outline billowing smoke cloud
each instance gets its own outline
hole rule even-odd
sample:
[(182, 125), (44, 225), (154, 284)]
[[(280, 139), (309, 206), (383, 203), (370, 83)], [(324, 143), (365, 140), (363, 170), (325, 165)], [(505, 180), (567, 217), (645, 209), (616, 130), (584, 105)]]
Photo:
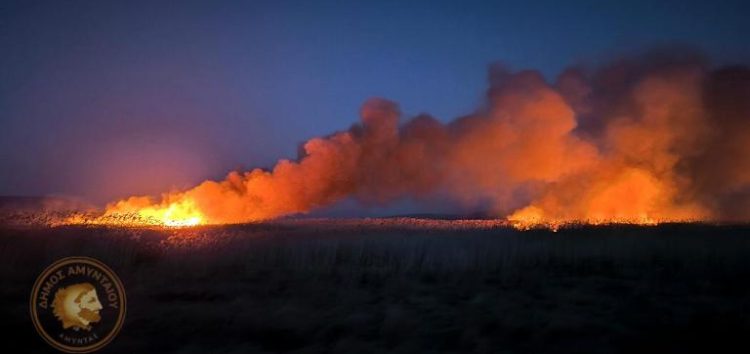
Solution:
[(429, 199), (435, 195), (446, 196), (465, 206), (488, 205), (488, 212), (520, 222), (616, 221), (627, 222), (651, 222), (667, 220), (749, 220), (750, 212), (750, 69), (743, 67), (712, 68), (703, 57), (683, 54), (652, 54), (620, 60), (593, 71), (569, 68), (552, 84), (536, 71), (513, 72), (494, 65), (490, 71), (486, 104), (472, 114), (445, 124), (425, 114), (402, 123), (397, 103), (382, 99), (370, 99), (361, 108), (361, 121), (349, 129), (303, 143), (297, 161), (280, 160), (271, 171), (257, 169), (247, 172), (231, 172), (224, 181), (207, 181), (190, 190), (162, 195), (160, 201), (138, 196), (109, 205), (106, 216), (130, 213), (176, 223), (186, 218), (200, 223), (226, 223), (256, 221), (309, 211), (351, 197), (367, 203), (385, 203), (402, 198)]

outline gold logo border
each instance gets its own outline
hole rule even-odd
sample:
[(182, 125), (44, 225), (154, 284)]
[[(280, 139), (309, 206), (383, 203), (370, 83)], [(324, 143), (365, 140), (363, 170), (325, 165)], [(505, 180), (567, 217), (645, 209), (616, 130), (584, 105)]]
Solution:
[[(119, 332), (123, 324), (126, 312), (126, 297), (123, 285), (116, 273), (105, 264), (98, 260), (90, 257), (76, 256), (59, 259), (46, 268), (36, 280), (31, 294), (30, 303), (31, 318), (37, 331), (46, 342), (53, 347), (61, 351), (68, 353), (90, 353), (100, 349), (110, 343)], [(118, 319), (113, 330), (102, 339), (96, 343), (89, 346), (81, 347), (75, 347), (62, 344), (52, 338), (44, 329), (39, 322), (35, 303), (36, 296), (43, 282), (54, 270), (71, 263), (83, 263), (97, 267), (104, 271), (116, 285), (121, 304), (118, 315)]]

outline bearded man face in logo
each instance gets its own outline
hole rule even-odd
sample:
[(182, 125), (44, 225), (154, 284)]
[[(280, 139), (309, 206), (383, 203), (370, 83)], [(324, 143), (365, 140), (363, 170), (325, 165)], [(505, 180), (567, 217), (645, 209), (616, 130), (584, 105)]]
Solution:
[(54, 301), (52, 305), (54, 314), (62, 323), (64, 329), (72, 328), (75, 330), (83, 329), (91, 331), (91, 323), (95, 323), (101, 320), (99, 312), (103, 307), (99, 300), (94, 286), (88, 283), (81, 283), (68, 286), (60, 289), (56, 292)]

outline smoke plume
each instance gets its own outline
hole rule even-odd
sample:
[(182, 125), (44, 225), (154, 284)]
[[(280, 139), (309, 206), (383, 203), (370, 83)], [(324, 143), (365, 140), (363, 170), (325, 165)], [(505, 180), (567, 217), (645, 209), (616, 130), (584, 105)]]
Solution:
[(350, 197), (366, 203), (382, 204), (401, 198), (428, 200), (439, 194), (467, 207), (486, 205), (489, 213), (521, 223), (602, 222), (611, 221), (646, 223), (672, 220), (749, 221), (750, 215), (750, 69), (743, 66), (714, 68), (700, 55), (655, 53), (622, 59), (593, 70), (570, 68), (550, 83), (536, 70), (511, 71), (499, 66), (491, 66), (485, 104), (475, 112), (445, 124), (426, 114), (403, 122), (397, 103), (377, 98), (366, 101), (360, 111), (361, 120), (348, 129), (304, 142), (295, 161), (281, 160), (270, 170), (256, 169), (246, 172), (231, 172), (223, 181), (206, 181), (189, 190), (164, 194), (161, 198), (133, 197), (109, 205), (105, 215), (137, 214), (179, 224), (180, 218), (202, 223), (233, 223), (263, 220), (310, 211)]

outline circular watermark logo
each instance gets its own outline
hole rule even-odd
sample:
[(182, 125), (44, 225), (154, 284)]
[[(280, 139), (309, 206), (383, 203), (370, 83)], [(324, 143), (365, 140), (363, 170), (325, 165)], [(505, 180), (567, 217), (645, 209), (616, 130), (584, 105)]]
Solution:
[(71, 353), (87, 353), (95, 351), (107, 345), (117, 334), (123, 323), (126, 310), (126, 299), (123, 285), (115, 273), (103, 263), (95, 259), (86, 257), (68, 257), (57, 261), (45, 269), (35, 282), (30, 301), (31, 317), (37, 331), (47, 343), (61, 351)]

